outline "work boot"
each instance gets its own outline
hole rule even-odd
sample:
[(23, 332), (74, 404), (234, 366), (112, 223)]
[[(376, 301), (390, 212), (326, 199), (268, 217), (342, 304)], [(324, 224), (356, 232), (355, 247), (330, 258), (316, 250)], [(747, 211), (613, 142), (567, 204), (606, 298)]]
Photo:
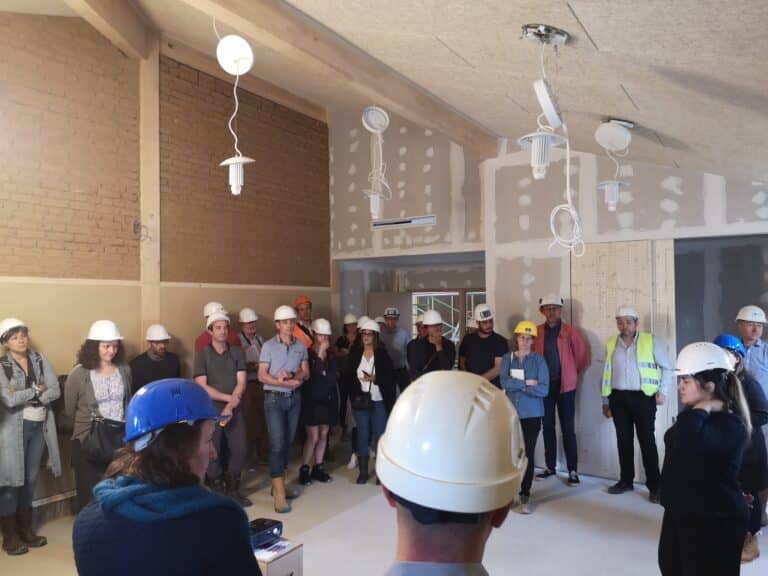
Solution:
[(369, 456), (358, 456), (358, 464), (359, 474), (356, 480), (356, 483), (361, 485), (366, 484), (369, 478)]
[(312, 469), (311, 476), (312, 479), (325, 483), (332, 482), (332, 477), (326, 472), (323, 462), (315, 465)]
[(627, 482), (619, 481), (613, 485), (608, 488), (607, 491), (610, 494), (621, 494), (629, 491), (633, 491), (634, 488), (632, 484)]
[[(290, 487), (286, 478), (285, 472), (282, 477), (283, 479), (283, 484), (285, 488), (285, 495), (288, 500), (296, 499), (300, 496), (300, 492)], [(272, 489), (269, 495), (274, 495)]]
[(32, 522), (32, 508), (17, 509), (17, 532), (22, 542), (32, 548), (37, 548), (47, 545), (47, 540), (45, 537), (35, 534)]
[(757, 536), (748, 532), (746, 535), (741, 555), (741, 563), (747, 563), (752, 561), (760, 556), (759, 544)]
[(0, 526), (2, 530), (3, 542), (2, 547), (5, 552), (10, 555), (21, 555), (28, 552), (28, 548), (21, 540), (16, 530), (16, 517), (14, 515), (0, 517)]
[(302, 465), (300, 469), (299, 480), (300, 484), (305, 485), (312, 485), (312, 478), (310, 474), (310, 469), (309, 465)]
[(241, 481), (240, 477), (234, 477), (231, 475), (227, 475), (227, 485), (228, 491), (227, 495), (235, 500), (244, 508), (252, 505), (252, 501), (240, 492)]
[(274, 500), (274, 510), (278, 513), (286, 513), (291, 512), (292, 508), (288, 503), (286, 499), (285, 481), (283, 477), (272, 478), (272, 493)]

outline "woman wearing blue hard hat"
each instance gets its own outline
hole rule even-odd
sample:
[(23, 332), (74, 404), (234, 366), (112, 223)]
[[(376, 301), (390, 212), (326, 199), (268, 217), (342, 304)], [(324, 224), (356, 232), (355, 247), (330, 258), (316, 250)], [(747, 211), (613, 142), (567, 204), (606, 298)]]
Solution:
[(79, 513), (73, 528), (73, 548), (78, 571), (81, 576), (109, 574), (113, 576), (156, 575), (260, 574), (251, 546), (248, 519), (244, 511), (234, 500), (208, 490), (201, 484), (210, 461), (217, 456), (211, 438), (219, 418), (208, 394), (194, 382), (182, 379), (166, 379), (147, 384), (131, 399), (126, 416), (126, 446), (117, 451), (105, 474), (105, 479), (94, 488), (94, 500)]
[(759, 493), (768, 487), (768, 460), (765, 441), (761, 429), (768, 421), (768, 401), (760, 384), (745, 368), (746, 349), (738, 337), (731, 334), (721, 334), (713, 342), (727, 351), (734, 363), (736, 377), (740, 380), (749, 410), (753, 428), (750, 438), (750, 442), (745, 452), (739, 476), (743, 491), (752, 497), (747, 533), (742, 551), (742, 562), (749, 562), (757, 558), (760, 554), (757, 534), (761, 528), (761, 514), (765, 504)]

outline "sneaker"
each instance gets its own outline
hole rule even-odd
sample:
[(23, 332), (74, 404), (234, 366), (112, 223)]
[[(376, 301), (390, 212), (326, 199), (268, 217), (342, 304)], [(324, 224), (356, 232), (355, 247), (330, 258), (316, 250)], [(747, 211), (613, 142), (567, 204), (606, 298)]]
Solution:
[(323, 464), (322, 463), (314, 466), (311, 473), (311, 479), (324, 483), (332, 482), (332, 477), (327, 473)]
[(556, 471), (554, 469), (546, 468), (543, 471), (535, 475), (535, 478), (538, 480), (545, 479), (550, 477), (556, 475)]
[(353, 452), (347, 465), (347, 469), (353, 470), (357, 468), (358, 464), (358, 461), (357, 454)]
[(574, 486), (580, 484), (580, 480), (578, 475), (576, 471), (574, 470), (569, 472), (568, 477), (567, 484), (571, 486)]
[(659, 504), (660, 502), (660, 493), (658, 489), (657, 490), (649, 492), (649, 502), (653, 503), (654, 504)]
[(302, 465), (300, 469), (299, 476), (299, 480), (300, 484), (305, 485), (312, 485), (312, 479), (310, 473), (310, 467), (307, 465)]
[(520, 503), (518, 508), (518, 512), (523, 515), (530, 515), (533, 511), (530, 504), (530, 495), (520, 495)]
[(609, 487), (606, 491), (610, 494), (620, 494), (631, 491), (635, 488), (632, 486), (634, 485), (620, 481), (615, 484)]

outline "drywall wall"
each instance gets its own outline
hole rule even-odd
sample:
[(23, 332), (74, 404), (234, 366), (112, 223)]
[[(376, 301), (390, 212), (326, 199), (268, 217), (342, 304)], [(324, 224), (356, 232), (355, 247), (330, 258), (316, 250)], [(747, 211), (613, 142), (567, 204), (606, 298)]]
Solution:
[(331, 214), (331, 253), (333, 258), (360, 258), (392, 255), (464, 251), (482, 249), (483, 238), (481, 190), (478, 167), (480, 159), (474, 152), (459, 145), (440, 133), (421, 127), (390, 113), (390, 126), (384, 134), (384, 158), (387, 169), (387, 177), (392, 190), (392, 199), (384, 202), (383, 217), (388, 218), (428, 214), (436, 214), (436, 226), (400, 230), (371, 232), (369, 202), (362, 192), (369, 187), (368, 176), (371, 168), (370, 151), (370, 135), (360, 123), (360, 110), (331, 110), (329, 114)]

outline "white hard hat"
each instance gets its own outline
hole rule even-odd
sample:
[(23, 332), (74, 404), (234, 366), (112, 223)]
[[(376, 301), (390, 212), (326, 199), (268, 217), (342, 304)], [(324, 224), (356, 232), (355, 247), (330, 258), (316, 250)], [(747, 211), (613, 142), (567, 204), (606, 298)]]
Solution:
[(121, 340), (123, 339), (115, 323), (109, 320), (97, 320), (91, 326), (87, 338), (88, 340), (101, 341), (108, 341)]
[(383, 317), (398, 317), (400, 316), (400, 312), (397, 307), (392, 306), (385, 308), (385, 309)]
[(740, 321), (755, 322), (764, 324), (768, 323), (764, 310), (757, 306), (753, 305), (749, 305), (741, 308), (737, 314), (736, 321)]
[(241, 309), (239, 313), (239, 322), (244, 323), (253, 322), (258, 320), (258, 316), (254, 310), (250, 308), (246, 307)]
[(159, 324), (153, 324), (148, 327), (146, 334), (146, 341), (165, 341), (171, 338), (166, 329), (163, 325)]
[(716, 369), (721, 369), (729, 371), (733, 371), (733, 363), (726, 350), (715, 344), (708, 342), (696, 342), (688, 345), (683, 348), (678, 355), (676, 365), (676, 372), (680, 375), (693, 375), (705, 371)]
[(294, 308), (290, 306), (286, 305), (282, 305), (275, 309), (274, 316), (274, 321), (287, 320), (292, 319), (296, 320), (296, 312)]
[(360, 327), (360, 331), (372, 331), (380, 334), (380, 327), (378, 323), (374, 320), (368, 319)]
[(318, 318), (312, 322), (311, 328), (314, 333), (321, 335), (332, 335), (332, 330), (330, 322), (327, 320), (322, 318)]
[(433, 371), (417, 379), (400, 395), (393, 408), (376, 451), (376, 475), (387, 489), (404, 499), (429, 508), (457, 513), (483, 513), (507, 506), (517, 496), (527, 461), (518, 413), (504, 393), (479, 375), (458, 371)]
[(625, 317), (630, 317), (636, 319), (640, 318), (638, 314), (634, 307), (627, 305), (622, 305), (617, 308), (616, 314), (616, 318)]
[(226, 321), (229, 326), (230, 320), (228, 315), (223, 312), (215, 312), (207, 317), (206, 324), (206, 328), (210, 329), (213, 324), (217, 321), (221, 321), (222, 320)]
[(346, 313), (343, 319), (343, 323), (344, 325), (353, 324), (357, 324), (358, 319), (355, 315), (351, 313)]
[(422, 314), (418, 314), (416, 318), (416, 324), (423, 324), (424, 317)]
[(473, 317), (476, 322), (480, 322), (490, 320), (494, 318), (494, 313), (492, 309), (489, 305), (485, 303), (481, 303), (475, 307)]
[(372, 319), (365, 315), (361, 315), (357, 320), (357, 325), (358, 329), (362, 329), (363, 324)]
[(467, 322), (467, 326), (468, 328), (477, 329), (478, 327), (477, 321), (473, 318), (472, 318)]
[(216, 312), (223, 312), (224, 314), (228, 314), (223, 304), (215, 301), (212, 301), (207, 303), (204, 307), (203, 312), (205, 318), (212, 314)]
[(385, 324), (386, 322), (385, 318), (382, 316), (378, 316), (375, 318), (375, 322), (379, 324)]
[(551, 293), (543, 297), (539, 298), (539, 307), (550, 306), (558, 306), (562, 307), (564, 303), (563, 297)]
[(22, 327), (28, 327), (23, 321), (16, 318), (7, 318), (0, 321), (0, 340), (2, 340), (6, 333), (15, 328)]
[(428, 310), (424, 313), (422, 322), (425, 326), (438, 325), (442, 325), (442, 320), (441, 316), (439, 312), (435, 310)]

